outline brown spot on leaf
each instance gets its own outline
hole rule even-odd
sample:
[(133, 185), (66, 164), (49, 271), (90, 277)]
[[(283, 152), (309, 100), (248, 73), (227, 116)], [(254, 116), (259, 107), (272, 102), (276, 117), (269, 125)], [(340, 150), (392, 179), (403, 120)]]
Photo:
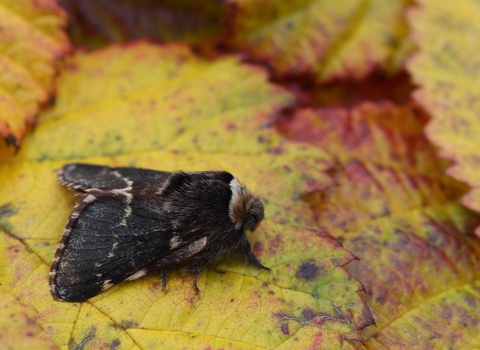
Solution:
[(276, 155), (281, 155), (284, 151), (282, 147), (278, 146), (274, 147), (272, 147), (267, 150), (268, 153)]
[(118, 325), (114, 323), (109, 323), (108, 326), (111, 327), (112, 327), (117, 330), (122, 328)]
[(477, 307), (477, 303), (476, 298), (475, 300), (472, 296), (468, 295), (467, 295), (464, 300), (465, 300), (468, 305), (473, 308), (476, 308)]
[(70, 71), (75, 72), (79, 71), (79, 68), (77, 63), (75, 62), (69, 62), (64, 65), (64, 68)]
[(289, 331), (288, 324), (282, 324), (280, 328), (281, 328), (282, 333), (288, 335), (289, 333)]
[(305, 321), (308, 322), (312, 320), (316, 317), (316, 312), (310, 308), (305, 308), (307, 309), (302, 310), (302, 315)]
[(114, 339), (110, 345), (109, 344), (109, 348), (110, 350), (114, 350), (118, 349), (118, 348), (121, 343), (119, 339)]
[(268, 240), (268, 246), (270, 255), (271, 254), (276, 254), (277, 252), (277, 248), (279, 248), (281, 246), (282, 238), (281, 236), (277, 234), (276, 236)]
[(301, 264), (297, 271), (296, 276), (298, 278), (304, 279), (308, 281), (312, 281), (313, 280), (318, 276), (319, 270), (318, 266), (316, 266), (315, 261), (311, 259)]
[(14, 146), (15, 148), (15, 152), (17, 152), (19, 150), (20, 142), (16, 139), (14, 135), (10, 134), (5, 137), (5, 140), (8, 146)]
[(149, 291), (153, 293), (159, 290), (160, 290), (160, 283), (158, 282), (152, 282), (154, 283), (149, 283), (148, 285)]
[(253, 251), (254, 251), (256, 255), (262, 255), (264, 251), (264, 244), (261, 242), (255, 242), (253, 247)]
[(235, 130), (237, 128), (236, 124), (232, 123), (228, 123), (226, 126), (226, 129), (229, 130)]

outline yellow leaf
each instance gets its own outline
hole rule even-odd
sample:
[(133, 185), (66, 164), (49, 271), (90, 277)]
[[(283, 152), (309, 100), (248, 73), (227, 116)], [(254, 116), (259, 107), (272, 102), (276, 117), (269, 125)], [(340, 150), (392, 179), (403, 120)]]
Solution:
[(260, 2), (253, 0), (228, 0), (235, 5), (236, 13), (232, 24), (234, 36), (232, 46), (238, 49), (247, 50), (255, 58), (266, 62), (274, 67), (279, 75), (314, 74), (318, 82), (330, 81), (337, 78), (346, 78), (361, 79), (376, 69), (381, 68), (394, 72), (399, 70), (403, 61), (412, 50), (412, 46), (406, 38), (409, 32), (403, 13), (409, 2), (403, 0), (387, 1), (383, 0), (363, 1), (340, 0), (342, 1), (273, 0)]
[[(472, 189), (463, 197), (462, 203), (473, 210), (480, 211), (480, 183), (478, 159), (479, 155), (478, 138), (480, 131), (478, 116), (480, 112), (480, 75), (478, 68), (480, 61), (478, 54), (480, 47), (478, 40), (480, 33), (480, 9), (475, 1), (463, 0), (452, 6), (443, 2), (429, 1), (419, 1), (422, 7), (410, 15), (416, 40), (420, 48), (420, 52), (411, 63), (409, 69), (420, 88), (415, 95), (416, 100), (433, 116), (426, 130), (428, 136), (441, 150), (440, 155), (452, 161), (454, 165), (447, 170), (448, 174), (470, 185)], [(480, 227), (475, 231), (480, 236)]]
[(26, 305), (19, 303), (17, 299), (12, 295), (4, 292), (0, 292), (0, 349), (19, 350), (31, 350), (46, 349), (55, 350), (59, 348), (49, 340), (44, 339), (39, 336), (42, 329), (35, 319), (36, 313), (34, 309)]
[[(278, 110), (294, 103), (292, 96), (284, 90), (267, 82), (263, 71), (228, 57), (209, 62), (197, 58), (183, 46), (171, 45), (161, 47), (141, 42), (123, 46), (114, 46), (89, 54), (77, 54), (65, 63), (58, 84), (58, 97), (54, 107), (42, 114), (39, 126), (14, 158), (4, 148), (0, 173), (0, 225), (10, 233), (4, 237), (8, 261), (5, 275), (0, 278), (1, 288), (38, 309), (40, 322), (59, 346), (83, 346), (83, 350), (104, 347), (135, 348), (164, 347), (173, 349), (191, 347), (272, 349), (299, 345), (341, 348), (345, 339), (361, 341), (360, 330), (373, 323), (369, 309), (358, 295), (362, 285), (342, 268), (355, 258), (326, 233), (319, 233), (309, 205), (298, 198), (304, 193), (317, 191), (331, 182), (325, 172), (333, 160), (320, 149), (281, 138), (274, 127), (273, 116)], [(272, 269), (271, 273), (245, 266), (236, 260), (224, 261), (206, 270), (197, 281), (202, 293), (197, 295), (192, 287), (193, 277), (174, 272), (169, 280), (167, 292), (162, 290), (159, 276), (149, 275), (132, 282), (117, 285), (84, 303), (54, 302), (48, 288), (48, 271), (61, 231), (75, 200), (67, 190), (56, 183), (54, 170), (72, 161), (123, 166), (135, 166), (167, 171), (224, 170), (232, 172), (265, 202), (266, 218), (259, 229), (249, 235), (249, 240), (260, 260)]]
[(18, 148), (25, 133), (25, 123), (32, 125), (39, 110), (40, 104), (44, 103), (52, 92), (56, 61), (69, 49), (68, 40), (63, 31), (66, 19), (64, 13), (56, 4), (54, 0), (35, 1), (31, 0), (0, 0), (0, 20), (1, 24), (0, 41), (0, 135)]

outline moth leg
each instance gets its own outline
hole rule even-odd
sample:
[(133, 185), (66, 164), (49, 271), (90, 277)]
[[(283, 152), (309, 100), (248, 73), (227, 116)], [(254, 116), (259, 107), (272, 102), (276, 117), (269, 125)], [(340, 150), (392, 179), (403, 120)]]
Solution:
[(252, 250), (248, 241), (248, 240), (244, 234), (242, 238), (241, 238), (239, 254), (243, 259), (245, 263), (250, 265), (258, 269), (263, 269), (269, 271), (271, 271), (271, 269), (263, 265), (258, 259), (255, 254)]
[(260, 262), (253, 251), (249, 248), (249, 250), (246, 257), (246, 262), (252, 266), (259, 269), (263, 269), (269, 271), (270, 273), (271, 269), (267, 267), (260, 263)]
[(271, 269), (263, 265), (258, 259), (253, 251), (248, 246), (248, 251), (245, 250), (242, 254), (245, 262), (246, 263), (258, 269), (263, 269), (269, 271), (271, 271)]
[(164, 269), (161, 271), (162, 281), (162, 290), (164, 291), (166, 290), (167, 282), (169, 271), (169, 269)]
[(184, 268), (183, 272), (186, 274), (195, 274), (194, 282), (193, 285), (197, 294), (201, 293), (199, 287), (198, 289), (197, 283), (198, 279), (205, 268), (209, 263), (212, 259), (211, 256), (207, 256), (201, 257), (200, 256), (195, 259), (194, 259), (190, 265)]
[(202, 271), (198, 271), (195, 276), (193, 285), (194, 285), (195, 290), (197, 295), (200, 294), (200, 290), (197, 285), (197, 281), (203, 270)]

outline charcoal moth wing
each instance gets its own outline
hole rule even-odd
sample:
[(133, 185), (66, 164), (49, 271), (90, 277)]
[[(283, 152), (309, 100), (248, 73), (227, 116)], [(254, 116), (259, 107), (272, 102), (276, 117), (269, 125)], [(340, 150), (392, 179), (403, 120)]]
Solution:
[(85, 164), (68, 164), (58, 171), (58, 182), (72, 190), (79, 199), (68, 220), (53, 260), (50, 275), (50, 291), (56, 300), (73, 302), (86, 300), (125, 280), (134, 280), (154, 270), (161, 275), (164, 289), (170, 270), (182, 266), (184, 273), (195, 275), (194, 286), (198, 293), (197, 279), (205, 267), (227, 256), (239, 256), (245, 263), (255, 267), (270, 270), (259, 262), (251, 248), (244, 231), (255, 229), (264, 217), (264, 210), (260, 199), (239, 183), (232, 174), (222, 171), (184, 172), (166, 172), (135, 168), (109, 167)]

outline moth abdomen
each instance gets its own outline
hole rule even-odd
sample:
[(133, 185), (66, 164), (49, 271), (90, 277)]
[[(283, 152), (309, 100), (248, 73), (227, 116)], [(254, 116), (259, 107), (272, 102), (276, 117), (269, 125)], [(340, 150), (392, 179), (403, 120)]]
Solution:
[(244, 230), (254, 230), (264, 218), (264, 211), (262, 202), (229, 173), (224, 171), (190, 172), (166, 172), (133, 168), (114, 168), (85, 164), (68, 164), (58, 172), (58, 181), (79, 196), (79, 201), (71, 213), (53, 261), (50, 276), (50, 288), (55, 299), (66, 301), (82, 301), (103, 292), (121, 281), (137, 279), (152, 271), (158, 271), (162, 277), (162, 283), (166, 283), (169, 271), (182, 266), (185, 272), (195, 274), (194, 285), (197, 290), (196, 281), (205, 267), (227, 256), (239, 256), (244, 262), (257, 268), (267, 269), (259, 261), (251, 249)]

